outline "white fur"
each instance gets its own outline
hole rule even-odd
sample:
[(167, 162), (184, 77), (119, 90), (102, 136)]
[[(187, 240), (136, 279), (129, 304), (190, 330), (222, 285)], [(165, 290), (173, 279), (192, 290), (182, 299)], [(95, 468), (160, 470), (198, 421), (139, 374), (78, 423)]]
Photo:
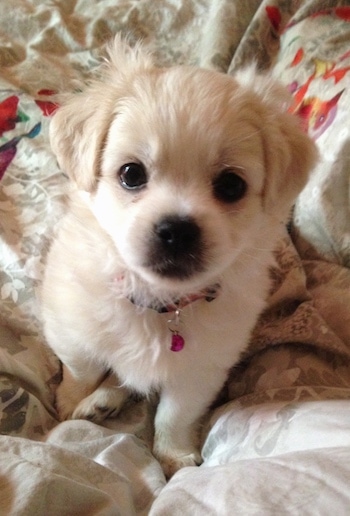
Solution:
[[(224, 384), (229, 368), (236, 363), (247, 346), (253, 328), (265, 304), (270, 285), (269, 268), (274, 263), (273, 252), (294, 199), (304, 185), (316, 155), (314, 146), (300, 130), (297, 122), (281, 108), (285, 94), (269, 79), (257, 78), (255, 91), (251, 71), (236, 79), (214, 72), (186, 67), (157, 69), (139, 46), (134, 51), (117, 37), (100, 77), (78, 94), (72, 95), (53, 117), (51, 132), (52, 146), (62, 167), (71, 178), (70, 206), (49, 253), (43, 289), (43, 318), (47, 340), (64, 364), (63, 381), (57, 392), (57, 406), (61, 418), (89, 417), (98, 421), (120, 409), (131, 389), (147, 395), (156, 390), (161, 394), (156, 416), (154, 451), (169, 476), (182, 466), (201, 462), (195, 437), (196, 424)], [(158, 274), (145, 264), (152, 228), (162, 215), (191, 216), (202, 230), (204, 250), (204, 267), (184, 280)], [(211, 302), (201, 299), (189, 304), (181, 311), (179, 331), (185, 340), (185, 348), (177, 353), (170, 351), (171, 333), (168, 320), (174, 315), (136, 306), (128, 299), (132, 296), (148, 306), (157, 301), (164, 303), (198, 291), (215, 283), (222, 287), (217, 298)], [(235, 203), (226, 203), (214, 198), (212, 182), (223, 169), (232, 169), (248, 183), (247, 195)], [(147, 170), (148, 182), (144, 189), (133, 193), (121, 187), (117, 175), (122, 164), (141, 161)], [(120, 387), (113, 375), (101, 383), (108, 368), (119, 378)]]

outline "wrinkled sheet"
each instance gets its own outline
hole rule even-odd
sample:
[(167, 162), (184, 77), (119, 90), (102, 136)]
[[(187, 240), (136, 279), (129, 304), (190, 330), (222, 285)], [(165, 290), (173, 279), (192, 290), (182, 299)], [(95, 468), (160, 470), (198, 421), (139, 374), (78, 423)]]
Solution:
[[(350, 271), (349, 131), (350, 127), (350, 2), (326, 0), (263, 0), (131, 0), (69, 1), (2, 0), (0, 4), (0, 497), (0, 513), (17, 515), (76, 514), (121, 515), (144, 514), (198, 515), (207, 514), (347, 514), (350, 506)], [(294, 95), (293, 109), (301, 116), (307, 130), (319, 145), (321, 160), (304, 192), (297, 201), (290, 237), (287, 232), (276, 253), (278, 264), (273, 272), (274, 290), (268, 307), (256, 329), (244, 361), (234, 369), (217, 406), (208, 413), (203, 424), (202, 439), (203, 466), (182, 469), (166, 484), (161, 468), (151, 453), (153, 407), (144, 401), (131, 402), (117, 418), (99, 426), (85, 420), (58, 423), (53, 404), (55, 390), (60, 380), (59, 362), (45, 344), (41, 329), (39, 294), (45, 256), (56, 224), (64, 210), (65, 180), (48, 145), (48, 127), (53, 110), (52, 93), (73, 88), (76, 80), (84, 80), (96, 65), (105, 42), (118, 31), (134, 40), (141, 38), (154, 49), (159, 64), (187, 63), (231, 73), (253, 60), (280, 78)]]

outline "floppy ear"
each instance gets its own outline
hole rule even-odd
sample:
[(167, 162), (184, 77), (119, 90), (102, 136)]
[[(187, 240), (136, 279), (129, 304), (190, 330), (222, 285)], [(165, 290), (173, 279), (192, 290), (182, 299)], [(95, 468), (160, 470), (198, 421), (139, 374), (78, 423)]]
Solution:
[(71, 180), (75, 181), (79, 189), (83, 190), (92, 191), (96, 183), (99, 167), (100, 153), (111, 114), (106, 105), (106, 98), (98, 98), (99, 94), (96, 90), (93, 94), (90, 87), (85, 92), (73, 94), (55, 113), (50, 124), (50, 139), (51, 147), (56, 156), (60, 169), (67, 174)]
[(99, 68), (97, 77), (82, 87), (80, 92), (62, 96), (62, 105), (55, 113), (50, 124), (50, 142), (60, 167), (77, 185), (79, 189), (90, 191), (94, 190), (99, 172), (101, 154), (109, 126), (116, 113), (117, 100), (127, 93), (127, 88), (134, 75), (153, 66), (151, 56), (138, 44), (132, 48), (118, 36), (107, 49), (108, 56), (105, 63)]
[(265, 192), (265, 210), (284, 221), (290, 217), (290, 210), (299, 194), (305, 186), (309, 178), (311, 172), (317, 161), (318, 152), (315, 144), (302, 129), (300, 120), (290, 114), (277, 112), (273, 120), (264, 127), (266, 176), (264, 188)]
[(280, 85), (276, 80), (269, 76), (257, 75), (254, 66), (238, 73), (237, 79), (240, 84), (253, 90), (262, 100), (265, 108), (263, 116), (261, 131), (264, 146), (266, 174), (264, 188), (264, 207), (266, 211), (284, 221), (289, 217), (291, 208), (296, 198), (307, 183), (310, 173), (317, 161), (318, 153), (316, 146), (309, 136), (303, 130), (301, 120), (288, 112), (291, 101), (291, 97), (286, 88)]

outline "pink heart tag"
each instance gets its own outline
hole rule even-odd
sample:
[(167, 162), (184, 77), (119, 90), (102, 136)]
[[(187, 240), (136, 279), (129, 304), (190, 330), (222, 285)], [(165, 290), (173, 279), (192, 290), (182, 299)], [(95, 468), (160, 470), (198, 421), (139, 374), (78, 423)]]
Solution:
[(177, 352), (182, 350), (185, 344), (184, 338), (176, 332), (174, 332), (172, 336), (171, 345), (171, 351)]

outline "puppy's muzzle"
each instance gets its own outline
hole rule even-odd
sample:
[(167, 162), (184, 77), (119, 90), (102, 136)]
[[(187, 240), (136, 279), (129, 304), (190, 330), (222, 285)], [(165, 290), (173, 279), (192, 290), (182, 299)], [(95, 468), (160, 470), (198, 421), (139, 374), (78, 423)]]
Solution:
[(173, 215), (162, 218), (154, 226), (148, 262), (153, 271), (162, 276), (177, 279), (185, 279), (202, 270), (203, 268), (203, 250), (202, 233), (201, 229), (195, 220), (191, 217), (185, 217)]

